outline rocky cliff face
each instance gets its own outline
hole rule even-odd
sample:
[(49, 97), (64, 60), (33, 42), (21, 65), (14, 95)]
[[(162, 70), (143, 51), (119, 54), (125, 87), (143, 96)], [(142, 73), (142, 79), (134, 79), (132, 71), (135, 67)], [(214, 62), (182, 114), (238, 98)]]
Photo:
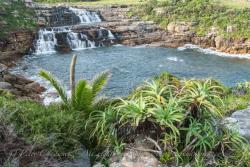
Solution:
[[(199, 46), (203, 48), (211, 48), (220, 51), (233, 54), (250, 54), (250, 39), (227, 39), (220, 36), (216, 29), (217, 28), (212, 28), (210, 32), (204, 36), (199, 36), (192, 32), (192, 23), (170, 23), (166, 30), (162, 29), (156, 24), (150, 21), (142, 21), (137, 17), (128, 17), (128, 13), (130, 9), (128, 6), (114, 6), (112, 7), (86, 7), (90, 10), (97, 11), (106, 22), (101, 23), (95, 26), (101, 26), (110, 30), (118, 37), (118, 43), (132, 46), (137, 45), (141, 45), (145, 44), (150, 47), (171, 47), (175, 48), (185, 45), (183, 44), (191, 43)], [(233, 31), (232, 27), (228, 25), (228, 31)], [(76, 27), (76, 31), (81, 31), (82, 27)]]
[[(166, 30), (161, 29), (158, 25), (150, 21), (142, 21), (137, 17), (128, 17), (128, 13), (131, 7), (125, 6), (111, 6), (107, 7), (101, 6), (89, 7), (78, 6), (74, 9), (82, 9), (92, 12), (98, 13), (103, 21), (88, 26), (84, 25), (72, 26), (72, 32), (81, 33), (87, 36), (89, 40), (93, 41), (98, 45), (109, 45), (118, 43), (131, 46), (138, 45), (143, 45), (145, 44), (150, 47), (171, 47), (176, 48), (188, 43), (196, 44), (203, 48), (212, 48), (224, 52), (236, 54), (241, 54), (250, 53), (250, 43), (249, 39), (227, 39), (222, 37), (217, 33), (216, 28), (211, 29), (210, 33), (204, 36), (199, 36), (193, 33), (192, 32), (192, 23), (170, 23)], [(21, 31), (12, 33), (3, 39), (0, 39), (0, 62), (10, 65), (19, 57), (29, 51), (32, 46), (35, 33), (29, 31), (21, 30)], [(35, 6), (37, 13), (40, 26), (57, 26), (66, 24), (70, 25), (79, 23), (81, 21), (77, 15), (77, 11), (73, 12), (69, 8), (63, 7), (39, 6)], [(59, 44), (57, 49), (63, 51), (70, 51), (69, 45), (65, 41), (65, 35), (61, 34), (57, 35)], [(108, 31), (105, 30), (110, 30), (117, 37), (116, 40), (107, 40)], [(229, 26), (227, 31), (233, 31), (233, 28)], [(100, 29), (101, 26), (105, 29)]]
[(6, 64), (6, 65), (10, 65), (14, 64), (14, 63), (18, 57), (20, 57), (29, 51), (29, 50), (32, 46), (33, 41), (33, 37), (34, 33), (30, 31), (21, 30), (21, 31), (11, 33), (5, 37), (4, 38), (0, 38), (0, 62)]

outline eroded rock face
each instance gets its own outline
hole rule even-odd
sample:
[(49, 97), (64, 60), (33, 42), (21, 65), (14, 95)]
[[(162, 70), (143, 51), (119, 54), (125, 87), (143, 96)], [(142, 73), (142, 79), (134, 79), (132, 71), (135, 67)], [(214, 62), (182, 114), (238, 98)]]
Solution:
[(3, 89), (8, 91), (18, 97), (25, 97), (30, 98), (34, 100), (40, 101), (42, 100), (40, 96), (39, 95), (46, 90), (46, 89), (39, 84), (24, 77), (20, 75), (16, 75), (6, 72), (0, 76), (0, 89)]
[(60, 7), (55, 7), (47, 6), (49, 7), (43, 6), (38, 6), (36, 9), (36, 11), (38, 18), (39, 25), (46, 25), (55, 27), (69, 25), (74, 25), (80, 23), (80, 19), (67, 7), (62, 6)]
[(243, 110), (239, 110), (235, 112), (229, 117), (224, 120), (224, 121), (228, 126), (228, 127), (236, 130), (239, 131), (240, 134), (245, 137), (250, 141), (250, 107), (247, 107), (249, 108)]
[(14, 32), (10, 34), (4, 38), (0, 38), (0, 62), (9, 65), (13, 64), (13, 62), (11, 61), (13, 61), (17, 60), (15, 59), (22, 56), (29, 51), (29, 50), (32, 46), (34, 33), (30, 31), (20, 31), (18, 32)]

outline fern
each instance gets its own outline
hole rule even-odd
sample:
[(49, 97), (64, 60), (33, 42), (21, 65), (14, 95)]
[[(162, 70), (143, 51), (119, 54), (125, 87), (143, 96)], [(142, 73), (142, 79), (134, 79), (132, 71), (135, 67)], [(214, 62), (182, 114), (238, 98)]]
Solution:
[(39, 73), (39, 75), (45, 79), (50, 82), (50, 83), (56, 90), (60, 97), (66, 106), (68, 104), (68, 100), (66, 92), (64, 89), (54, 77), (48, 72), (44, 70), (41, 70)]

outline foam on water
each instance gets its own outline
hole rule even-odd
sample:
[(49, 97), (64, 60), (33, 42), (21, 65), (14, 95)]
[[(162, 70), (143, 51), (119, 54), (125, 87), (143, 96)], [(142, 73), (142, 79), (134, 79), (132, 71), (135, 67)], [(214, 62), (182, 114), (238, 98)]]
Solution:
[(192, 49), (196, 50), (205, 54), (211, 54), (223, 57), (234, 58), (246, 59), (250, 59), (250, 54), (233, 54), (221, 52), (217, 50), (215, 50), (211, 48), (204, 49), (196, 45), (190, 44), (186, 44), (182, 47), (179, 47), (178, 50), (181, 51), (188, 49)]
[(180, 59), (176, 57), (168, 57), (167, 59), (171, 61), (179, 62), (183, 62), (183, 59)]

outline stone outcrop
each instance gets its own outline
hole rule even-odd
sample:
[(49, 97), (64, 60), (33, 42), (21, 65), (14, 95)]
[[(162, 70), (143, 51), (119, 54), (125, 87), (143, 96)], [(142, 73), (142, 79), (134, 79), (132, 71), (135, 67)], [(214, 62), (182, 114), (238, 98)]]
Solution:
[[(166, 30), (162, 29), (158, 25), (151, 21), (141, 21), (137, 16), (129, 17), (128, 12), (130, 11), (130, 7), (125, 5), (126, 6), (74, 6), (77, 8), (97, 12), (100, 16), (102, 18), (103, 22), (96, 24), (86, 26), (82, 25), (78, 26), (73, 26), (73, 31), (87, 33), (92, 39), (97, 40), (96, 31), (101, 27), (111, 30), (112, 33), (115, 34), (118, 40), (116, 41), (111, 41), (114, 43), (106, 42), (106, 44), (115, 44), (117, 43), (131, 46), (140, 45), (145, 45), (149, 47), (170, 47), (175, 48), (185, 45), (183, 44), (191, 43), (199, 46), (203, 48), (213, 48), (220, 51), (235, 54), (241, 54), (250, 53), (250, 44), (249, 40), (245, 39), (236, 40), (223, 38), (218, 35), (218, 31), (216, 27), (212, 27), (210, 31), (207, 35), (203, 36), (199, 36), (192, 32), (192, 26), (196, 24), (195, 22), (175, 22), (169, 23)], [(54, 7), (56, 6), (41, 6), (37, 8), (38, 14), (41, 22), (46, 23), (53, 26), (53, 24), (59, 25), (63, 22), (71, 25), (78, 22), (77, 17), (72, 15), (64, 6)], [(232, 32), (236, 29), (234, 27), (229, 25), (227, 28), (227, 32)], [(155, 12), (160, 13), (165, 12), (160, 8)], [(57, 17), (57, 22), (53, 20)], [(61, 11), (65, 11), (63, 15)]]
[[(118, 39), (118, 43), (131, 46), (138, 45), (145, 45), (151, 47), (171, 47), (175, 48), (185, 45), (183, 44), (191, 43), (199, 46), (203, 48), (213, 48), (220, 51), (228, 53), (237, 54), (250, 54), (250, 41), (246, 39), (241, 39), (237, 40), (229, 39), (224, 38), (218, 35), (218, 31), (216, 27), (212, 27), (209, 33), (205, 36), (199, 36), (192, 32), (192, 26), (196, 24), (195, 22), (185, 23), (187, 22), (168, 23), (167, 30), (161, 29), (158, 25), (151, 21), (140, 21), (138, 17), (128, 17), (127, 12), (131, 9), (128, 7), (121, 7), (118, 6), (114, 7), (83, 7), (90, 10), (97, 11), (101, 16), (105, 22), (97, 25), (111, 30), (115, 34), (117, 34)], [(234, 31), (234, 27), (229, 25), (226, 31), (230, 32)], [(77, 27), (78, 31), (82, 28), (81, 27)], [(162, 12), (159, 8), (158, 12)], [(79, 8), (83, 8), (80, 5)]]
[(0, 89), (6, 90), (18, 97), (26, 97), (37, 101), (41, 101), (42, 100), (40, 96), (38, 95), (45, 91), (45, 88), (43, 87), (39, 84), (20, 75), (18, 75), (10, 74), (7, 70), (0, 73)]
[(67, 25), (74, 25), (80, 23), (80, 19), (74, 13), (69, 10), (69, 8), (63, 6), (59, 7), (44, 6), (42, 5), (40, 6), (35, 6), (38, 19), (38, 24), (41, 26), (46, 26), (55, 27)]
[(129, 150), (131, 151), (126, 151), (120, 155), (120, 157), (118, 160), (111, 162), (110, 167), (157, 167), (161, 164), (160, 163), (156, 157), (150, 153), (148, 152), (139, 151), (133, 150)]
[(32, 46), (33, 42), (33, 32), (29, 31), (22, 30), (20, 31), (11, 33), (4, 38), (0, 38), (0, 63), (3, 63), (7, 65), (13, 65), (17, 58), (22, 56), (29, 51), (29, 50)]
[(247, 108), (247, 109), (235, 111), (232, 115), (224, 120), (225, 123), (232, 129), (234, 129), (238, 131), (241, 135), (245, 137), (250, 141), (250, 107)]

